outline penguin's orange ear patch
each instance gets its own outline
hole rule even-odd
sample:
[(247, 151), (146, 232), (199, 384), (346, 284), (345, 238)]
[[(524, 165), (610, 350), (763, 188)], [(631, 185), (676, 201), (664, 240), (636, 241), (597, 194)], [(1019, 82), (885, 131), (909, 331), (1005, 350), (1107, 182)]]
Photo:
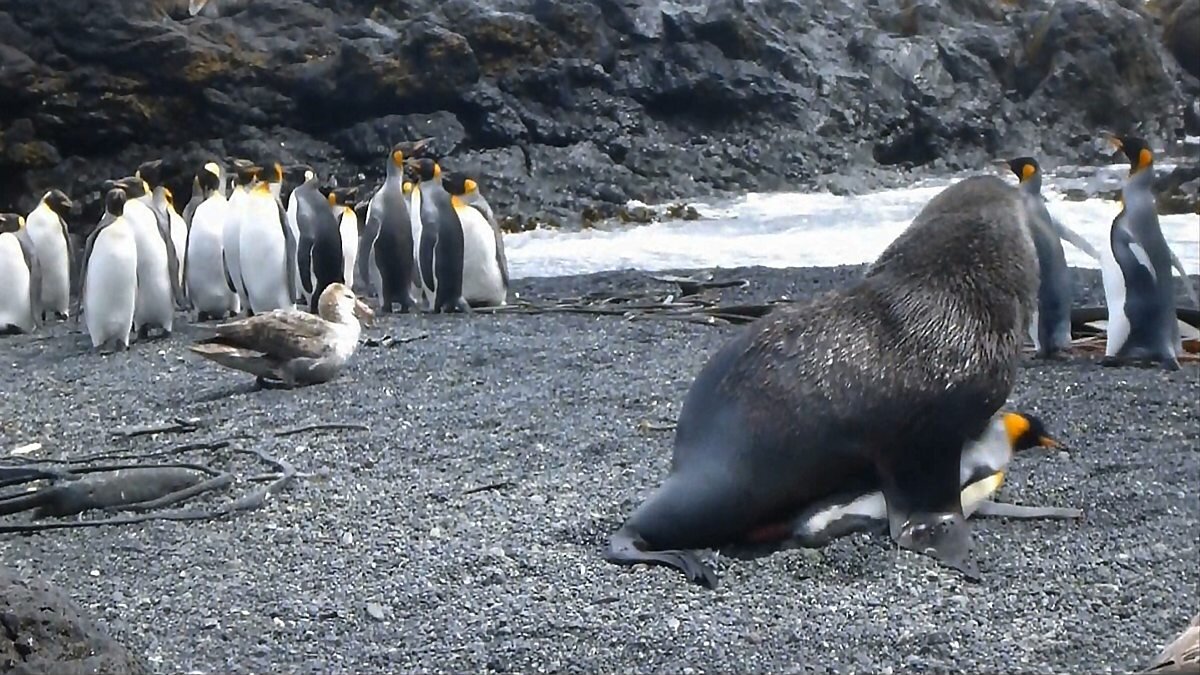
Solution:
[(395, 165), (399, 166), (403, 165), (404, 161), (404, 153), (400, 150), (395, 150), (392, 154), (392, 160)]
[(1021, 180), (1028, 180), (1034, 176), (1037, 171), (1035, 167), (1031, 163), (1027, 163), (1022, 166), (1021, 171)]
[(1137, 167), (1139, 170), (1147, 168), (1152, 162), (1153, 158), (1151, 151), (1147, 148), (1143, 148), (1139, 151), (1138, 158), (1138, 165)]

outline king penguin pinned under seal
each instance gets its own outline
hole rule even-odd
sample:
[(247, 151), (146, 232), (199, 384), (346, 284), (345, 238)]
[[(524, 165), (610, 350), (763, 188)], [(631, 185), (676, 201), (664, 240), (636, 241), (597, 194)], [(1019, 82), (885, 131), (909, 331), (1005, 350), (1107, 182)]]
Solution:
[(1157, 363), (1167, 370), (1179, 370), (1178, 354), (1182, 351), (1182, 341), (1177, 319), (1175, 286), (1172, 277), (1172, 267), (1179, 269), (1189, 290), (1191, 282), (1178, 258), (1170, 249), (1161, 231), (1153, 189), (1154, 167), (1153, 153), (1144, 139), (1131, 136), (1114, 136), (1109, 139), (1130, 161), (1130, 171), (1121, 193), (1122, 208), (1111, 224), (1109, 253), (1102, 261), (1101, 269), (1108, 311), (1105, 365)]
[(42, 273), (35, 246), (27, 230), (26, 219), (18, 214), (0, 213), (0, 279), (4, 279), (4, 287), (0, 289), (0, 334), (16, 334), (33, 332), (39, 326), (42, 315), (41, 297), (42, 289)]
[(1072, 281), (1061, 241), (1069, 242), (1094, 259), (1099, 260), (1099, 252), (1084, 239), (1051, 216), (1041, 193), (1042, 175), (1039, 163), (1032, 157), (1024, 156), (1008, 160), (1007, 165), (1017, 177), (1037, 254), (1040, 280), (1037, 306), (1029, 329), (1037, 358), (1054, 358), (1071, 346), (1071, 312), (1074, 296)]
[(52, 314), (59, 319), (68, 319), (70, 308), (71, 276), (73, 267), (73, 249), (66, 219), (74, 204), (61, 190), (53, 189), (44, 194), (38, 205), (26, 218), (26, 229), (35, 249), (41, 268), (41, 285), (42, 319), (48, 318), (45, 314)]
[(716, 577), (694, 551), (740, 544), (755, 530), (788, 524), (813, 503), (863, 481), (880, 487), (884, 496), (890, 537), (903, 548), (925, 554), (974, 578), (979, 573), (970, 555), (971, 534), (961, 505), (960, 459), (967, 442), (981, 437), (1011, 392), (1038, 285), (1036, 254), (1018, 190), (997, 176), (977, 176), (958, 181), (935, 196), (854, 285), (773, 310), (711, 356), (687, 392), (678, 420), (669, 475), (610, 538), (605, 559), (618, 564), (646, 563), (676, 567), (697, 583), (715, 586)]

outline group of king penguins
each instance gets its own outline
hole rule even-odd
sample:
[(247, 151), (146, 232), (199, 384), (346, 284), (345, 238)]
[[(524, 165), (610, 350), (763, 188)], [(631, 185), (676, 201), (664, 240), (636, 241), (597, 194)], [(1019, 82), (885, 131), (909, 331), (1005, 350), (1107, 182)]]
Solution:
[[(131, 331), (142, 338), (171, 332), (176, 309), (194, 308), (197, 322), (300, 306), (314, 312), (322, 291), (331, 283), (342, 282), (364, 296), (378, 297), (379, 312), (410, 311), (457, 312), (506, 304), (509, 281), (502, 235), (493, 212), (474, 178), (447, 171), (432, 157), (407, 158), (398, 143), (386, 159), (386, 178), (367, 203), (362, 223), (351, 203), (355, 188), (323, 188), (315, 171), (308, 165), (262, 167), (246, 160), (234, 160), (232, 175), (216, 162), (207, 162), (194, 177), (192, 198), (181, 215), (161, 178), (161, 159), (143, 163), (132, 176), (105, 182), (105, 214), (87, 239), (80, 271), (81, 310), (94, 348), (104, 351), (128, 348)], [(1111, 224), (1109, 245), (1102, 253), (1050, 216), (1041, 192), (1042, 172), (1036, 159), (1026, 156), (1005, 161), (1017, 178), (1039, 263), (1040, 291), (1029, 330), (1038, 358), (1057, 358), (1070, 348), (1073, 289), (1061, 242), (1066, 241), (1100, 262), (1108, 314), (1105, 365), (1143, 361), (1178, 370), (1182, 341), (1177, 319), (1172, 267), (1180, 272), (1192, 302), (1200, 303), (1183, 266), (1162, 235), (1153, 192), (1154, 155), (1143, 138), (1114, 136), (1109, 139), (1130, 160), (1130, 171), (1121, 191), (1121, 210)], [(61, 190), (50, 190), (28, 217), (0, 213), (0, 277), (8, 283), (0, 298), (0, 332), (29, 332), (50, 315), (65, 319), (69, 314), (72, 252), (65, 219), (73, 204)], [(284, 200), (284, 182), (295, 184)]]
[(172, 333), (176, 312), (192, 310), (197, 322), (292, 309), (316, 311), (323, 289), (341, 282), (362, 297), (377, 297), (380, 313), (399, 311), (470, 312), (473, 308), (507, 305), (509, 279), (502, 235), (494, 213), (475, 179), (463, 173), (445, 172), (434, 157), (407, 158), (399, 143), (387, 156), (385, 180), (361, 209), (355, 210), (356, 188), (324, 187), (312, 166), (232, 160), (232, 171), (210, 160), (194, 175), (191, 199), (180, 214), (171, 191), (162, 182), (162, 159), (143, 162), (132, 176), (104, 181), (104, 215), (86, 239), (78, 266), (66, 223), (73, 201), (59, 189), (49, 190), (28, 217), (0, 213), (0, 278), (8, 281), (0, 297), (0, 333), (29, 333), (51, 317), (64, 320), (70, 317), (73, 269), (80, 310), (94, 349), (106, 353), (129, 348), (132, 333), (140, 340)]
[(1173, 268), (1179, 272), (1190, 300), (1200, 307), (1200, 299), (1177, 254), (1168, 245), (1161, 229), (1154, 192), (1154, 154), (1145, 140), (1134, 136), (1110, 136), (1109, 141), (1127, 157), (1131, 167), (1120, 193), (1121, 210), (1111, 223), (1109, 245), (1101, 252), (1050, 216), (1041, 192), (1042, 172), (1037, 160), (1026, 155), (1005, 162), (1018, 179), (1023, 204), (1038, 259), (1040, 276), (1037, 306), (1028, 330), (1038, 358), (1060, 358), (1071, 346), (1073, 287), (1061, 242), (1066, 241), (1099, 262), (1107, 307), (1106, 346), (1102, 365), (1156, 364), (1168, 370), (1178, 370), (1183, 344), (1178, 319)]

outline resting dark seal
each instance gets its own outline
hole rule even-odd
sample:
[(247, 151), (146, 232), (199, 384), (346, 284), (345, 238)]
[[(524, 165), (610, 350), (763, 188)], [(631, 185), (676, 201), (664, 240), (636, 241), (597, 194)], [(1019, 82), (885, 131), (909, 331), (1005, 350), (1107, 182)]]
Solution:
[(694, 549), (734, 547), (794, 521), (807, 505), (840, 491), (875, 485), (883, 488), (891, 537), (904, 548), (927, 554), (970, 575), (978, 574), (969, 558), (970, 534), (960, 506), (960, 457), (965, 444), (980, 437), (1011, 391), (1038, 285), (1037, 262), (1017, 190), (993, 175), (964, 179), (936, 195), (855, 285), (774, 310), (716, 353), (700, 372), (686, 396), (677, 426), (669, 477), (610, 539), (605, 559), (620, 564), (651, 563), (679, 568), (693, 581), (715, 587), (715, 574), (698, 559)]

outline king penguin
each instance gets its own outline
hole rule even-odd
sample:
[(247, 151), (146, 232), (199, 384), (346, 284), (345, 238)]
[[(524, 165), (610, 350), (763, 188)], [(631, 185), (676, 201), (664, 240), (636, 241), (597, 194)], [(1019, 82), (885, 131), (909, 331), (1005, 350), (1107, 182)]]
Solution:
[(52, 313), (59, 319), (69, 318), (71, 283), (71, 272), (74, 267), (72, 247), (66, 217), (73, 207), (73, 203), (62, 190), (54, 189), (44, 194), (37, 207), (27, 216), (25, 229), (33, 243), (41, 269), (41, 284), (42, 320), (47, 319), (46, 314)]
[(99, 224), (88, 237), (81, 266), (83, 314), (93, 347), (104, 353), (128, 348), (138, 292), (138, 253), (134, 228), (125, 212), (128, 201), (126, 193), (119, 187), (107, 191), (105, 201), (105, 213)]
[[(444, 189), (440, 182), (441, 176), (441, 169), (439, 164), (431, 158), (423, 157), (415, 162), (413, 186), (409, 194), (409, 203), (411, 230), (414, 243), (414, 254), (416, 285), (418, 296), (425, 308), (432, 309), (434, 296), (433, 253), (437, 237), (437, 223), (439, 219), (439, 210), (433, 194), (440, 192), (444, 194)], [(447, 194), (447, 210), (449, 210)]]
[(226, 283), (223, 254), (223, 231), (228, 219), (228, 202), (220, 190), (222, 177), (217, 164), (209, 162), (196, 177), (196, 182), (200, 185), (204, 198), (194, 211), (188, 233), (188, 241), (185, 261), (186, 287), (198, 321), (221, 319), (240, 313), (240, 298)]
[(305, 289), (309, 298), (310, 310), (316, 314), (319, 299), (325, 288), (332, 283), (342, 283), (344, 259), (339, 225), (327, 201), (318, 188), (318, 178), (315, 172), (308, 171), (304, 182), (293, 191), (291, 198), (296, 206), (296, 220), (301, 237), (299, 242), (298, 259), (301, 280), (306, 284)]
[(1099, 260), (1099, 254), (1091, 244), (1051, 216), (1041, 193), (1042, 175), (1039, 163), (1032, 157), (1025, 156), (1008, 160), (1007, 165), (1018, 178), (1022, 202), (1026, 212), (1038, 259), (1040, 280), (1037, 308), (1034, 312), (1029, 331), (1035, 347), (1037, 358), (1053, 358), (1068, 348), (1071, 340), (1071, 311), (1074, 295), (1071, 276), (1066, 263), (1062, 241), (1069, 242), (1091, 257)]
[[(479, 189), (476, 181), (461, 173), (446, 173), (442, 181), (445, 189), (451, 196), (450, 200), (462, 233), (462, 262), (456, 268), (460, 273), (461, 296), (472, 307), (492, 307), (506, 305), (509, 280), (502, 233), (490, 205)], [(439, 259), (436, 264), (442, 265)]]
[(243, 205), (243, 217), (238, 232), (239, 266), (250, 315), (293, 307), (295, 270), (297, 244), (286, 224), (286, 218), (278, 197), (274, 194), (271, 182), (257, 181), (251, 186)]
[(186, 296), (186, 290), (183, 286), (183, 262), (185, 258), (188, 234), (188, 227), (184, 219), (175, 208), (174, 197), (170, 189), (161, 186), (154, 191), (154, 199), (156, 209), (166, 213), (169, 224), (170, 237), (178, 263), (178, 283)]
[(1108, 311), (1106, 351), (1103, 365), (1119, 365), (1136, 362), (1154, 362), (1169, 370), (1179, 370), (1178, 354), (1183, 349), (1176, 314), (1175, 290), (1171, 268), (1178, 262), (1161, 232), (1152, 186), (1154, 177), (1153, 153), (1143, 139), (1130, 136), (1114, 137), (1109, 140), (1129, 158), (1131, 169), (1121, 193), (1122, 208), (1111, 224), (1109, 254), (1102, 262), (1102, 274)]
[(408, 313), (414, 306), (411, 290), (415, 280), (412, 220), (407, 199), (412, 186), (404, 180), (405, 167), (404, 154), (400, 148), (394, 148), (386, 163), (386, 175), (383, 183), (369, 201), (358, 259), (360, 276), (379, 291), (380, 313), (390, 313), (394, 304), (398, 302), (402, 313)]
[(249, 308), (241, 273), (239, 245), (240, 241), (240, 230), (244, 221), (248, 217), (246, 207), (251, 183), (255, 180), (262, 169), (246, 160), (239, 159), (234, 161), (235, 168), (232, 188), (228, 201), (228, 207), (226, 213), (227, 220), (222, 230), (222, 242), (223, 260), (227, 285), (239, 298), (239, 307)]
[(354, 274), (357, 260), (359, 244), (359, 220), (351, 201), (356, 188), (334, 188), (329, 191), (328, 199), (332, 212), (338, 222), (342, 249), (343, 265), (343, 278), (342, 283), (349, 287), (354, 288)]
[(38, 327), (42, 313), (41, 299), (42, 287), (41, 269), (34, 244), (26, 228), (26, 219), (18, 214), (0, 213), (0, 279), (4, 279), (4, 288), (0, 289), (0, 334), (16, 334), (33, 332)]
[[(173, 198), (168, 199), (169, 190), (164, 183), (162, 173), (163, 160), (158, 159), (141, 163), (135, 173), (135, 178), (142, 181), (145, 193), (136, 198), (150, 207), (156, 218), (158, 227), (167, 244), (167, 265), (170, 272), (171, 291), (176, 307), (181, 309), (187, 307), (182, 285), (182, 252), (186, 246), (186, 229), (173, 206)], [(179, 236), (175, 235), (178, 226)], [(134, 196), (126, 190), (130, 197)]]
[(181, 215), (187, 227), (190, 228), (193, 216), (196, 209), (205, 199), (205, 192), (200, 183), (199, 175), (193, 177), (191, 196)]
[[(306, 239), (312, 239), (300, 232), (296, 216), (297, 206), (297, 201), (294, 196), (295, 189), (307, 180), (307, 175), (314, 172), (309, 165), (300, 164), (290, 166), (285, 169), (281, 193), (286, 195), (285, 214), (286, 224), (291, 231), (291, 235), (298, 243), (298, 252), (300, 247)], [(305, 277), (307, 270), (302, 270), (297, 260), (296, 273), (293, 283), (296, 293), (295, 302), (308, 304), (309, 299), (308, 294), (311, 290), (311, 279), (306, 282)]]
[(157, 329), (162, 337), (169, 335), (173, 327), (175, 303), (175, 280), (176, 268), (170, 263), (174, 258), (174, 250), (166, 223), (150, 205), (151, 195), (146, 191), (147, 182), (134, 176), (106, 183), (106, 188), (119, 187), (126, 196), (123, 212), (131, 227), (137, 247), (137, 272), (136, 297), (133, 324), (139, 338), (149, 337), (151, 331)]

